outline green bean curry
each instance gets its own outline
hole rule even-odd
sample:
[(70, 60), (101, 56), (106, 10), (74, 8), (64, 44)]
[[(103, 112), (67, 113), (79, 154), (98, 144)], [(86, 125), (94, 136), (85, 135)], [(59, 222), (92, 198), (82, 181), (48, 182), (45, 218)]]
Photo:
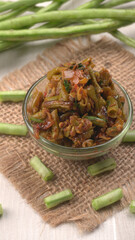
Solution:
[(50, 141), (64, 146), (77, 148), (82, 147), (90, 147), (104, 143), (114, 137), (122, 131), (125, 120), (123, 109), (124, 107), (124, 98), (120, 96), (115, 88), (110, 74), (107, 69), (101, 69), (101, 71), (93, 70), (95, 66), (93, 63), (91, 57), (78, 63), (74, 62), (65, 63), (60, 66), (55, 68), (47, 73), (48, 84), (46, 84), (42, 92), (36, 88), (31, 96), (27, 107), (28, 117), (31, 124), (33, 126), (34, 134), (37, 139), (41, 136)]

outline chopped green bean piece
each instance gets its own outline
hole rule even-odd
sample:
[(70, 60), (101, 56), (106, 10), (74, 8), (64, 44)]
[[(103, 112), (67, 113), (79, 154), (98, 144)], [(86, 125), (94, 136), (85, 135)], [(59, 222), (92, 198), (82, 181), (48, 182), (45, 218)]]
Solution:
[(35, 156), (30, 160), (30, 164), (34, 169), (34, 170), (38, 172), (38, 173), (44, 181), (47, 181), (52, 179), (54, 175), (53, 176), (53, 172), (42, 163), (40, 159), (36, 156)]
[(59, 95), (55, 95), (57, 96), (47, 97), (46, 96), (45, 101), (54, 101), (59, 99)]
[(104, 172), (112, 170), (116, 168), (116, 163), (114, 159), (112, 158), (106, 158), (108, 159), (104, 159), (94, 164), (89, 166), (87, 169), (88, 173), (90, 173), (90, 175), (94, 176)]
[(45, 198), (44, 197), (44, 202), (47, 208), (52, 208), (58, 205), (59, 205), (59, 204), (72, 199), (73, 197), (73, 195), (70, 189), (66, 189), (66, 190), (60, 192), (49, 196)]
[(0, 204), (0, 216), (4, 215), (3, 214), (3, 211), (2, 204)]
[(118, 201), (123, 197), (123, 193), (121, 188), (118, 188), (114, 190), (107, 193), (92, 200), (92, 208), (97, 211), (98, 210), (105, 207), (110, 205)]
[(20, 125), (5, 123), (0, 123), (0, 134), (13, 135), (24, 136), (26, 135), (28, 130), (27, 129), (26, 125)]
[(24, 100), (26, 93), (27, 92), (22, 90), (18, 90), (16, 91), (0, 91), (0, 101), (3, 102), (10, 101), (15, 102), (19, 102)]
[(93, 85), (89, 85), (91, 86), (88, 86), (87, 91), (88, 96), (94, 101), (96, 110), (98, 113), (99, 109), (99, 103), (98, 98), (96, 94), (95, 87)]
[(135, 130), (129, 130), (124, 137), (122, 141), (123, 142), (135, 142)]
[(110, 96), (108, 96), (107, 101), (108, 105), (107, 108), (107, 112), (108, 116), (112, 118), (116, 118), (118, 115), (118, 104), (114, 97)]
[(44, 120), (38, 119), (31, 116), (30, 115), (30, 120), (34, 122), (40, 123), (44, 122)]
[(135, 200), (132, 200), (129, 207), (131, 213), (135, 213)]
[(97, 126), (104, 127), (106, 126), (106, 121), (103, 119), (93, 116), (85, 116), (85, 118), (89, 119), (93, 124)]

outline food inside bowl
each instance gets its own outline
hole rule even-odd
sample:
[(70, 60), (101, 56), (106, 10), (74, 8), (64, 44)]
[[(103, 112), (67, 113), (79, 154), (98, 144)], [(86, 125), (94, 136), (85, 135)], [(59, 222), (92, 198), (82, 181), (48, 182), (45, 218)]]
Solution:
[(124, 113), (124, 104), (125, 100), (123, 96), (120, 96), (115, 88), (110, 74), (107, 69), (102, 69), (99, 71), (93, 70), (95, 66), (90, 57), (78, 63), (74, 62), (65, 63), (48, 72), (43, 89), (40, 91), (37, 87), (33, 92), (28, 102), (27, 109), (28, 117), (34, 131), (34, 134), (37, 139), (41, 136), (50, 141), (64, 146), (77, 148), (84, 147), (90, 147), (104, 143), (108, 141), (120, 133), (124, 127), (124, 123), (126, 120)]

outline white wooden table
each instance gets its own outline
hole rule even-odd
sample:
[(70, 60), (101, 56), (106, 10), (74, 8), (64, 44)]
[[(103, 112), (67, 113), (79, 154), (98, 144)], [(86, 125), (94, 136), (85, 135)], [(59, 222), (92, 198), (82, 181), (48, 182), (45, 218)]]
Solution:
[[(135, 240), (135, 215), (130, 214), (128, 209), (125, 210), (117, 214), (109, 219), (95, 230), (94, 232), (85, 234), (81, 234), (78, 230), (74, 224), (64, 224), (56, 228), (53, 228), (43, 222), (40, 217), (21, 197), (11, 184), (5, 177), (0, 174), (0, 203), (2, 203), (4, 210), (4, 214), (0, 221), (0, 240), (89, 240)], [(36, 55), (43, 51), (48, 44), (48, 41), (44, 42), (34, 44), (34, 48), (32, 44), (26, 45), (22, 47), (5, 52), (0, 54), (0, 79), (5, 75), (10, 72), (22, 66), (31, 60), (33, 60)], [(76, 7), (79, 3), (88, 2), (84, 0), (71, 0), (70, 4), (66, 4), (66, 7), (71, 8)], [(123, 29), (124, 32), (133, 37), (135, 33), (135, 24), (130, 27)], [(125, 47), (130, 51), (135, 54), (135, 50), (128, 47)], [(98, 35), (94, 37), (95, 40), (102, 36)]]

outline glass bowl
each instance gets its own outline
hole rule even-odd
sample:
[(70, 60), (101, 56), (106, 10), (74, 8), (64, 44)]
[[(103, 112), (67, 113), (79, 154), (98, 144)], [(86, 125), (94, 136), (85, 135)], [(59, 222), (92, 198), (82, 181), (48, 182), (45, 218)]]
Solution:
[(114, 85), (119, 94), (125, 98), (124, 110), (127, 120), (124, 125), (124, 127), (122, 131), (115, 137), (105, 143), (98, 145), (92, 147), (80, 148), (67, 147), (53, 143), (40, 136), (39, 140), (34, 137), (33, 128), (28, 119), (27, 110), (27, 105), (30, 96), (34, 90), (36, 88), (42, 91), (45, 89), (45, 85), (46, 85), (48, 81), (45, 75), (31, 86), (26, 95), (23, 105), (23, 109), (22, 109), (24, 121), (28, 129), (31, 136), (36, 142), (36, 143), (48, 152), (60, 157), (67, 159), (74, 160), (86, 160), (101, 156), (107, 153), (113, 149), (114, 149), (121, 143), (124, 136), (127, 132), (129, 129), (132, 122), (133, 110), (131, 101), (126, 91), (125, 90), (117, 81), (113, 80)]

